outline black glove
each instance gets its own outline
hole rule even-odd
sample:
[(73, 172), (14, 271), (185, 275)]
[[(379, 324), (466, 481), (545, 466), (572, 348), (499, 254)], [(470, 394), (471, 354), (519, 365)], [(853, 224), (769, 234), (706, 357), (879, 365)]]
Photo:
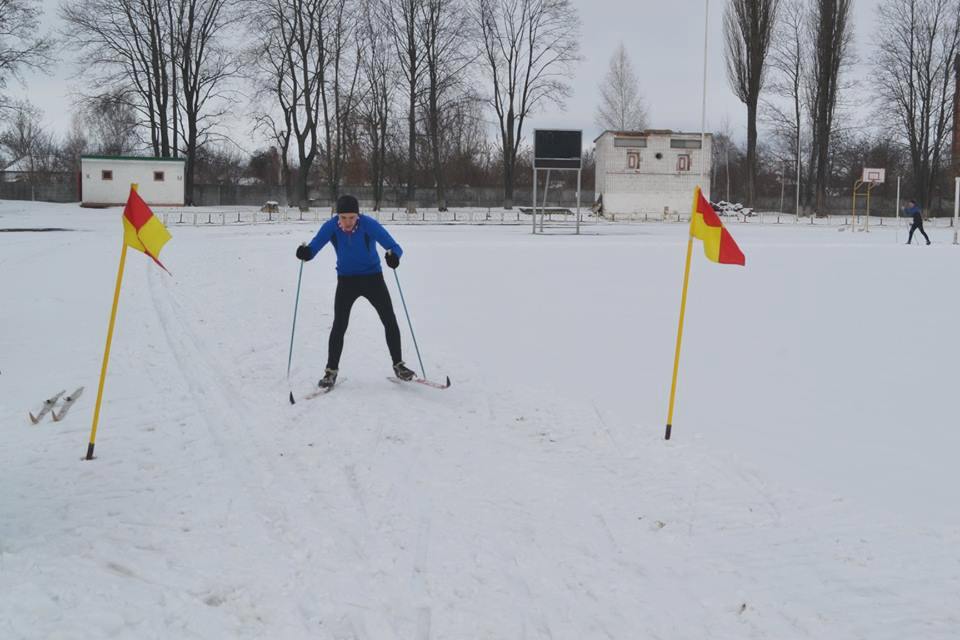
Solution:
[(385, 255), (385, 259), (386, 263), (390, 268), (395, 269), (399, 266), (400, 257), (396, 254), (391, 251), (387, 251)]
[(312, 259), (314, 255), (309, 246), (305, 245), (299, 245), (296, 251), (296, 257), (303, 261), (308, 261)]

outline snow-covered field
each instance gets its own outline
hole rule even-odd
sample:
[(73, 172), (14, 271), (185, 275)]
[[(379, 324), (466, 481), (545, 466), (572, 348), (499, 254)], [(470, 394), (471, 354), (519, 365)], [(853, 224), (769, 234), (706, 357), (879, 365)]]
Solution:
[[(61, 227), (68, 231), (0, 234), (0, 639), (25, 638), (623, 639), (788, 638), (960, 638), (960, 481), (957, 385), (960, 254), (948, 229), (933, 229), (934, 246), (904, 246), (889, 226), (867, 234), (803, 225), (736, 225), (731, 229), (747, 256), (746, 269), (709, 264), (696, 247), (672, 441), (663, 440), (687, 227), (675, 224), (587, 226), (585, 235), (533, 236), (521, 226), (392, 226), (406, 252), (399, 273), (429, 377), (452, 376), (448, 391), (392, 383), (381, 325), (365, 301), (355, 305), (341, 366), (342, 384), (330, 395), (289, 405), (285, 373), (298, 265), (293, 250), (314, 233), (316, 224), (174, 226), (162, 258), (172, 278), (134, 251), (128, 259), (94, 462), (84, 461), (120, 247), (120, 210), (88, 211), (74, 206), (0, 202), (0, 227)], [(322, 376), (335, 285), (332, 250), (305, 267), (291, 379), (300, 397)], [(52, 392), (81, 385), (87, 391), (64, 421), (30, 426), (26, 413)], [(392, 274), (387, 273), (410, 365), (416, 360)]]

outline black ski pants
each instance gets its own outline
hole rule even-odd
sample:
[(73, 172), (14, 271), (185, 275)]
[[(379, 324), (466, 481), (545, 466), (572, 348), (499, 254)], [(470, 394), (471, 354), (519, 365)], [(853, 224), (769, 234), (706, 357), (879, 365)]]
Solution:
[(338, 369), (351, 310), (354, 303), (359, 297), (364, 297), (372, 304), (385, 328), (386, 340), (394, 364), (402, 360), (400, 331), (393, 308), (391, 298), (382, 273), (368, 275), (350, 276), (339, 276), (334, 303), (334, 319), (329, 338), (327, 369)]
[(922, 218), (919, 216), (914, 216), (913, 223), (910, 228), (908, 239), (908, 244), (912, 243), (912, 238), (915, 231), (919, 230), (920, 232), (926, 240), (929, 245), (930, 241), (924, 230)]

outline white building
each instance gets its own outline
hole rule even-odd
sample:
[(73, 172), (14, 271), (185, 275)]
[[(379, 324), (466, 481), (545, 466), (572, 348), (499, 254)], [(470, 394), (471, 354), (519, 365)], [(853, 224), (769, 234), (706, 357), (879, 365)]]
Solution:
[[(594, 140), (596, 164), (595, 193), (598, 200), (602, 198), (603, 212), (609, 214), (649, 213), (659, 215), (665, 212), (690, 212), (694, 191), (698, 183), (708, 200), (710, 192), (710, 165), (712, 145), (712, 134), (705, 134), (701, 149), (701, 134), (677, 132), (666, 130), (646, 130), (638, 132), (622, 132), (606, 131)], [(700, 179), (701, 165), (704, 178)]]
[(81, 206), (95, 207), (126, 204), (131, 184), (136, 182), (139, 194), (149, 205), (174, 206), (183, 206), (185, 201), (184, 184), (184, 158), (125, 157), (121, 156), (81, 156)]

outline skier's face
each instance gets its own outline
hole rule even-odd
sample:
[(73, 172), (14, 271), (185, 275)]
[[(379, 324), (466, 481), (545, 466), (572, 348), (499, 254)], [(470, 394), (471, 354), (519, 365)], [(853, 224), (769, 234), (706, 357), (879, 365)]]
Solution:
[(338, 215), (339, 219), (339, 225), (342, 230), (346, 232), (351, 232), (356, 225), (359, 217), (357, 213), (342, 213)]

